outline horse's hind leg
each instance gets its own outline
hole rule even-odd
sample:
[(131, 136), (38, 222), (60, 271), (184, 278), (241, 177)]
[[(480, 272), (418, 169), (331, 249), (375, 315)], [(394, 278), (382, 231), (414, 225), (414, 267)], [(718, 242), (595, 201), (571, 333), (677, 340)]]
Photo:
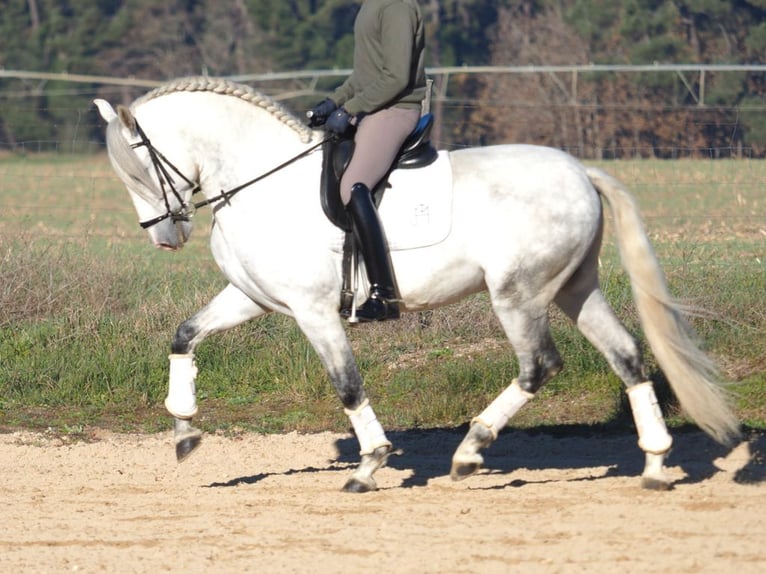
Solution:
[(233, 286), (229, 285), (222, 291), (206, 306), (180, 325), (177, 330), (171, 346), (168, 394), (165, 400), (166, 409), (174, 416), (174, 436), (177, 460), (181, 463), (200, 445), (202, 432), (192, 425), (192, 419), (197, 412), (196, 395), (196, 382), (197, 368), (194, 361), (194, 350), (210, 334), (226, 330), (265, 313), (265, 309), (259, 306)]
[(569, 282), (556, 298), (556, 303), (572, 320), (583, 334), (605, 357), (613, 370), (625, 384), (633, 416), (639, 436), (639, 446), (645, 453), (645, 466), (642, 476), (642, 486), (647, 489), (664, 490), (671, 488), (671, 483), (664, 470), (664, 459), (672, 444), (672, 439), (668, 432), (651, 382), (646, 378), (641, 350), (635, 339), (630, 335), (606, 301), (598, 285), (594, 266), (583, 267)]
[(468, 433), (457, 449), (452, 460), (451, 476), (453, 480), (460, 480), (478, 471), (484, 462), (480, 450), (489, 446), (497, 437), (508, 421), (537, 391), (543, 384), (560, 371), (563, 363), (550, 335), (548, 316), (545, 307), (530, 309), (512, 309), (505, 305), (494, 302), (495, 311), (513, 347), (518, 359), (520, 368), (519, 375), (483, 412), (473, 419)]

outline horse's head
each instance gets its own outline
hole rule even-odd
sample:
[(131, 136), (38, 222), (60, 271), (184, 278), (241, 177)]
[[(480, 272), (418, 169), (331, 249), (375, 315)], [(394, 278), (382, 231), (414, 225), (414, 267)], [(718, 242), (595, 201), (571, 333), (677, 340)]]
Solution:
[[(159, 248), (173, 250), (181, 248), (190, 236), (192, 228), (190, 208), (191, 196), (198, 187), (179, 173), (171, 174), (169, 168), (175, 169), (151, 143), (130, 110), (123, 106), (118, 106), (116, 111), (106, 100), (96, 98), (95, 103), (103, 119), (107, 122), (106, 139), (108, 154), (113, 168), (129, 192), (142, 226), (147, 230), (154, 245)], [(177, 185), (178, 175), (184, 180)]]

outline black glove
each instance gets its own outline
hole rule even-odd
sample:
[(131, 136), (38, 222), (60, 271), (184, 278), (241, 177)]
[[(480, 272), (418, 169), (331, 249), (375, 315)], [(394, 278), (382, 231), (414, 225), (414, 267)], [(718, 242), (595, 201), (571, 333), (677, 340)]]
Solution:
[(323, 125), (332, 112), (336, 110), (337, 106), (333, 100), (329, 98), (326, 98), (311, 110), (307, 112), (308, 122), (310, 127), (317, 127)]
[(352, 117), (343, 107), (340, 107), (331, 114), (325, 123), (325, 129), (340, 135), (344, 134), (349, 127)]

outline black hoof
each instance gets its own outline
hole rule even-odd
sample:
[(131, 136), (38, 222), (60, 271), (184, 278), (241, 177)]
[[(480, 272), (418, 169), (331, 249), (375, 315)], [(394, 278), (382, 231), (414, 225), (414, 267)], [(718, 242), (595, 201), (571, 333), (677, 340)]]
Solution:
[(476, 463), (464, 463), (466, 464), (455, 465), (452, 469), (450, 476), (453, 481), (459, 481), (469, 477), (477, 473), (481, 469), (481, 465)]
[(187, 459), (199, 446), (201, 442), (201, 434), (192, 436), (185, 437), (177, 441), (175, 446), (177, 461), (180, 463)]
[(364, 493), (374, 491), (378, 488), (375, 483), (371, 478), (369, 483), (355, 478), (350, 478), (344, 486), (342, 490), (345, 492), (358, 493)]
[(669, 482), (658, 479), (647, 477), (643, 477), (641, 483), (642, 488), (647, 490), (662, 491), (668, 491), (673, 489), (673, 485)]

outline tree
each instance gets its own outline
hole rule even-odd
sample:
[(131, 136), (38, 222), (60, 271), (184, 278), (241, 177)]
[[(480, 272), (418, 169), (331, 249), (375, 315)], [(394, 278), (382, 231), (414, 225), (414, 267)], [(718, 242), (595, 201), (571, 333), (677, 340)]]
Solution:
[[(635, 155), (672, 156), (682, 147), (701, 151), (714, 147), (728, 154), (741, 147), (743, 134), (757, 135), (763, 131), (749, 128), (731, 110), (740, 102), (752, 102), (753, 93), (764, 94), (763, 82), (752, 75), (706, 75), (704, 101), (699, 79), (655, 73), (627, 74), (581, 74), (569, 81), (562, 77), (527, 74), (486, 79), (476, 98), (481, 104), (466, 112), (465, 122), (456, 126), (456, 130), (471, 135), (471, 142), (521, 141), (566, 147), (587, 157)], [(763, 8), (750, 2), (735, 2), (737, 8), (731, 11), (731, 3), (717, 0), (633, 0), (622, 4), (597, 0), (544, 1), (518, 1), (501, 11), (492, 48), (493, 64), (657, 63), (721, 61), (742, 61), (744, 55), (762, 50), (759, 24), (765, 17)], [(511, 101), (510, 108), (498, 101), (498, 94)], [(545, 107), (528, 106), (532, 102), (545, 102)], [(739, 122), (740, 130), (724, 129)]]
[[(477, 143), (520, 142), (565, 146), (578, 139), (575, 132), (582, 132), (581, 128), (573, 129), (582, 122), (581, 109), (570, 105), (574, 96), (566, 79), (555, 75), (523, 74), (488, 76), (477, 93), (478, 106), (470, 113), (466, 125), (457, 128), (470, 135), (470, 141)], [(517, 2), (513, 7), (501, 10), (498, 16), (497, 30), (492, 45), (492, 64), (521, 66), (530, 64), (547, 65), (582, 63), (587, 61), (587, 46), (564, 21), (562, 13), (557, 5), (532, 2)]]
[[(360, 0), (169, 0), (163, 3), (147, 0), (0, 0), (0, 64), (3, 68), (105, 75), (164, 80), (188, 74), (239, 75), (271, 71), (352, 67), (353, 25)], [(587, 155), (665, 154), (670, 148), (763, 146), (766, 79), (759, 74), (705, 74), (704, 86), (695, 74), (580, 74), (576, 78), (558, 74), (483, 77), (452, 75), (449, 86), (436, 86), (445, 101), (435, 100), (437, 142), (449, 146), (451, 141), (478, 144), (500, 141), (525, 141), (572, 148)], [(752, 63), (766, 60), (766, 0), (431, 0), (421, 0), (427, 31), (427, 62), (428, 66), (619, 63)], [(73, 86), (65, 83), (1, 80), (0, 135), (10, 148), (19, 142), (74, 141), (83, 112), (96, 95), (129, 103), (144, 90), (101, 86)], [(332, 90), (342, 78), (332, 78), (309, 87), (320, 92)], [(277, 90), (306, 89), (305, 84), (287, 82), (267, 87)], [(730, 111), (740, 105), (748, 108), (738, 116)], [(93, 124), (94, 138), (100, 137), (100, 126)], [(296, 108), (306, 102), (291, 100)]]

